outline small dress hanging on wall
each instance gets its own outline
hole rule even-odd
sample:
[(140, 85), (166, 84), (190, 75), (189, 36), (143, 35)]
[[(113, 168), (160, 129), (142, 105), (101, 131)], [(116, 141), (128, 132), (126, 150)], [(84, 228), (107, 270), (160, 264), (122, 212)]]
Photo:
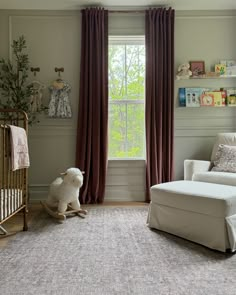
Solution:
[(29, 87), (31, 92), (30, 99), (30, 109), (32, 113), (35, 113), (41, 111), (42, 107), (42, 99), (43, 93), (42, 93), (46, 86), (40, 82), (38, 81), (33, 81), (27, 86)]
[(71, 90), (71, 87), (68, 82), (65, 81), (61, 79), (56, 79), (58, 80), (53, 81), (52, 85), (49, 88), (51, 95), (51, 96), (48, 108), (48, 113), (49, 117), (60, 118), (70, 118), (72, 117), (72, 113), (69, 98), (69, 94)]

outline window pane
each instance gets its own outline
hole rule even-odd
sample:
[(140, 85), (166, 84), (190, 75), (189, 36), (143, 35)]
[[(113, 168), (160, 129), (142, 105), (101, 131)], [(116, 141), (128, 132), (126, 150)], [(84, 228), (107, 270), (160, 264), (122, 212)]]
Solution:
[(125, 44), (110, 44), (109, 49), (109, 158), (144, 158), (145, 153), (144, 114), (144, 98), (145, 92), (144, 88), (145, 70), (145, 48), (143, 44), (137, 45), (133, 45), (127, 44), (127, 38)]
[(126, 106), (124, 105), (116, 104), (112, 104), (111, 106), (110, 104), (109, 119), (109, 157), (114, 158), (122, 158), (126, 157)]
[(125, 95), (125, 83), (124, 85), (125, 77), (125, 45), (113, 45), (109, 47), (109, 94), (110, 98), (115, 99), (120, 99), (124, 97)]
[(145, 65), (145, 61), (144, 57), (145, 53), (145, 49), (144, 46), (140, 45), (141, 46), (133, 45), (130, 45), (126, 46), (126, 53), (127, 75), (127, 98), (132, 99), (143, 99), (144, 97), (144, 85)]
[(145, 138), (144, 135), (144, 104), (130, 104), (128, 105), (127, 116), (127, 144), (128, 142), (127, 151), (127, 157), (136, 158), (141, 158), (143, 157), (145, 152), (144, 147)]

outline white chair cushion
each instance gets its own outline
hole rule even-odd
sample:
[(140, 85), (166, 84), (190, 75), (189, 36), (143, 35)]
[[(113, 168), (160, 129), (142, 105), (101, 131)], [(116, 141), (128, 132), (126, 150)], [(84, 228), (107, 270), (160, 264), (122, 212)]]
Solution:
[(217, 217), (224, 217), (232, 215), (236, 213), (236, 187), (232, 186), (222, 185), (213, 183), (209, 183), (193, 181), (175, 181), (166, 183), (155, 185), (151, 187), (151, 201), (154, 203), (180, 209), (204, 214)]
[(221, 184), (225, 185), (236, 186), (236, 173), (221, 172), (209, 171), (208, 172), (204, 172), (198, 173), (193, 174), (193, 178), (192, 179), (193, 181), (197, 181), (211, 183)]

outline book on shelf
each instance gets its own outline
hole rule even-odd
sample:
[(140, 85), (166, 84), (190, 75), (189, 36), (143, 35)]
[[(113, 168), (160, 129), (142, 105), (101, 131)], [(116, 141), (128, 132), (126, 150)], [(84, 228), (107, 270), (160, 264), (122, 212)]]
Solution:
[(220, 63), (221, 64), (225, 64), (227, 68), (228, 67), (231, 67), (236, 65), (236, 61), (234, 60), (220, 60), (219, 64)]
[(225, 74), (224, 75), (228, 76), (232, 76), (236, 75), (236, 61), (234, 60), (220, 60), (220, 64), (222, 64), (226, 66)]
[(200, 97), (200, 105), (203, 106), (214, 106), (214, 97), (213, 93), (209, 92), (203, 92)]
[(216, 64), (215, 67), (215, 72), (220, 74), (221, 75), (225, 75), (226, 73), (226, 65), (224, 64)]
[(226, 98), (226, 93), (223, 89), (222, 91), (215, 90), (213, 91), (204, 91), (201, 96), (200, 98), (201, 102), (201, 106), (210, 106), (219, 107), (223, 107), (227, 104), (225, 104)]
[(186, 101), (185, 88), (179, 88), (179, 106), (181, 107), (185, 107), (186, 105)]
[(231, 76), (232, 76), (236, 75), (236, 65), (234, 65), (232, 66), (226, 67), (226, 75)]
[(185, 88), (186, 105), (188, 107), (200, 107), (200, 96), (202, 93), (202, 88)]
[(232, 88), (228, 89), (227, 90), (227, 105), (230, 106), (236, 106), (236, 89)]
[(223, 89), (221, 89), (220, 92), (221, 92), (222, 100), (222, 106), (226, 106), (227, 102), (227, 91)]

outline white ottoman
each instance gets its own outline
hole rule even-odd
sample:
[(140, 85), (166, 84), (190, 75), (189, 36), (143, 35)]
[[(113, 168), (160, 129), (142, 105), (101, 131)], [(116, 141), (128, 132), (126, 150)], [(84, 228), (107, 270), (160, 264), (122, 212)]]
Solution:
[(176, 181), (151, 186), (151, 202), (149, 208), (148, 218), (147, 222), (149, 227), (161, 230), (201, 244), (213, 249), (225, 252), (228, 248), (232, 251), (236, 251), (236, 187), (232, 186), (193, 181)]

